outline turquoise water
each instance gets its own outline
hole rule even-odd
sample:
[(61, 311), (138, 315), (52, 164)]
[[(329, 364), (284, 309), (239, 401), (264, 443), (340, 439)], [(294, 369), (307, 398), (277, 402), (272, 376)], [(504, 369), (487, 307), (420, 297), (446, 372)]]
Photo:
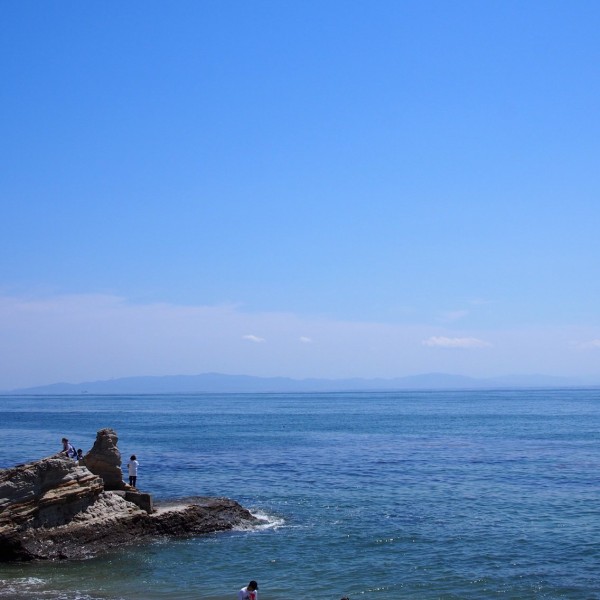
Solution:
[(344, 594), (354, 600), (506, 598), (515, 599), (600, 599), (600, 390), (513, 391), (149, 396), (0, 397), (0, 469), (57, 452), (64, 435), (87, 452), (101, 427), (116, 429), (123, 458), (135, 452), (140, 462), (138, 486), (160, 500), (191, 495), (231, 496), (264, 519), (258, 529), (217, 534), (190, 540), (162, 541), (115, 552), (101, 558), (71, 564), (0, 565), (0, 599), (220, 600), (236, 598), (236, 591), (251, 579), (259, 580), (261, 600), (280, 600), (299, 596), (337, 600)]

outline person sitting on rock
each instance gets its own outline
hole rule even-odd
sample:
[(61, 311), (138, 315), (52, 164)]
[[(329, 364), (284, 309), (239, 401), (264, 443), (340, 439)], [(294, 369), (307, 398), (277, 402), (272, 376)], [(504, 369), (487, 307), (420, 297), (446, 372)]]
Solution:
[(83, 453), (82, 449), (78, 449), (77, 452), (77, 460), (79, 460), (79, 461), (84, 459)]
[(71, 458), (75, 458), (77, 455), (77, 453), (74, 447), (69, 441), (68, 439), (63, 437), (62, 440), (63, 448), (62, 453), (66, 456)]
[(137, 480), (137, 472), (139, 464), (137, 460), (136, 455), (131, 455), (130, 460), (128, 464), (129, 485), (135, 488)]

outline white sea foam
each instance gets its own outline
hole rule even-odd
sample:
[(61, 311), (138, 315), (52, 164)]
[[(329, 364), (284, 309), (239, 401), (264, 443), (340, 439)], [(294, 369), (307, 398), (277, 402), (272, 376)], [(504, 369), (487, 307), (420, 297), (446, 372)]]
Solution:
[(30, 586), (37, 586), (46, 582), (44, 579), (36, 577), (24, 577), (22, 578), (18, 578), (7, 580), (0, 580), (0, 584), (6, 585), (9, 584), (25, 585)]
[(23, 577), (25, 578), (4, 579), (0, 581), (0, 597), (7, 597), (13, 594), (18, 594), (22, 592), (29, 592), (40, 589), (38, 588), (45, 583), (45, 579), (34, 577)]
[(0, 598), (7, 600), (42, 600), (46, 599), (51, 600), (101, 600), (88, 594), (76, 591), (62, 591), (43, 588), (48, 585), (49, 581), (42, 578), (32, 577), (22, 577), (24, 578), (4, 579), (0, 579)]
[(259, 529), (268, 529), (277, 528), (281, 527), (285, 525), (285, 520), (281, 517), (270, 515), (261, 511), (257, 511), (252, 513), (255, 518), (259, 519), (260, 523), (258, 526)]
[(251, 511), (252, 516), (256, 518), (259, 522), (248, 525), (242, 525), (234, 529), (239, 531), (249, 531), (273, 529), (279, 528), (285, 525), (285, 520), (281, 517), (268, 514), (260, 510)]

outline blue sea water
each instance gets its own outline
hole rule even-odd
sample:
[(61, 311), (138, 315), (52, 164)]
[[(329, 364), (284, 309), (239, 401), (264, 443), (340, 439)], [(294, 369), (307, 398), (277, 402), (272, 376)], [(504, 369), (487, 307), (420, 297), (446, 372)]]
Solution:
[(280, 600), (296, 597), (338, 600), (343, 595), (364, 600), (505, 598), (510, 599), (600, 599), (600, 390), (453, 391), (380, 393), (36, 397), (0, 397), (0, 469), (58, 452), (61, 437), (67, 436), (87, 452), (101, 427), (116, 429), (123, 459), (135, 452), (140, 462), (138, 486), (160, 500), (199, 494), (232, 497), (263, 518), (261, 527), (182, 540), (158, 541), (110, 553), (100, 558), (76, 562), (0, 566), (0, 599), (91, 600), (222, 600), (235, 598), (237, 590), (251, 579), (259, 580), (261, 600)]

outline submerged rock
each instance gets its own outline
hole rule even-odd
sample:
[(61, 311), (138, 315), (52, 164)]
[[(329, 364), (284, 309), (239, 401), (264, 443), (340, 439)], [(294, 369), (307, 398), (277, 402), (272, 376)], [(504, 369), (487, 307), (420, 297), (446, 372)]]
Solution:
[[(103, 466), (111, 464), (109, 459), (98, 469), (102, 461), (91, 462), (98, 473), (92, 472), (87, 465), (91, 450), (86, 456), (84, 467), (61, 454), (0, 471), (0, 561), (22, 561), (46, 559), (79, 559), (94, 556), (107, 549), (151, 539), (157, 536), (192, 536), (231, 529), (237, 526), (255, 523), (256, 519), (239, 504), (226, 498), (199, 497), (173, 502), (154, 509), (150, 495), (128, 489), (120, 490), (108, 489), (104, 474), (108, 473), (109, 486), (116, 486), (114, 474)], [(115, 457), (116, 435), (112, 430), (102, 430), (98, 434), (102, 451), (108, 450)]]

